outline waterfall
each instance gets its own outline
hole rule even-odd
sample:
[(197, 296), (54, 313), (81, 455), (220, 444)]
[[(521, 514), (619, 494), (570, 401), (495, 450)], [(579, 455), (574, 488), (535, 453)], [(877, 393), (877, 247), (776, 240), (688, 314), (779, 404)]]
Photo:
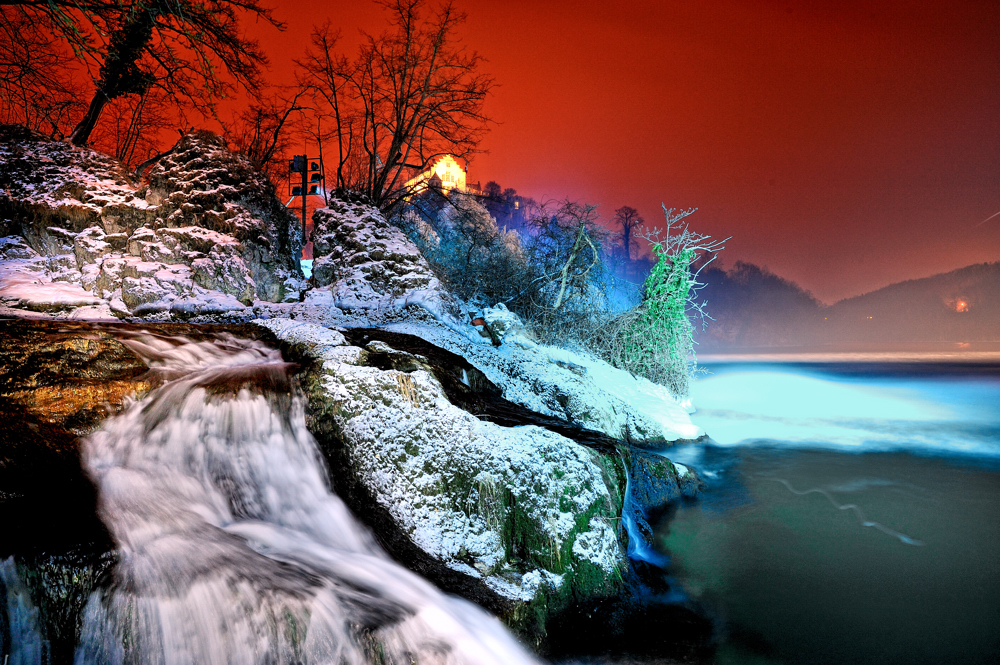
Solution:
[(3, 665), (35, 665), (41, 663), (48, 658), (48, 646), (42, 637), (38, 624), (38, 610), (31, 601), (28, 591), (17, 572), (13, 557), (0, 561), (0, 605), (0, 646), (0, 654), (4, 655)]
[(207, 341), (135, 332), (122, 338), (166, 383), (110, 420), (83, 443), (83, 462), (100, 489), (100, 514), (113, 535), (121, 557), (108, 581), (87, 600), (75, 663), (237, 664), (252, 663), (529, 663), (535, 660), (505, 631), (500, 622), (469, 602), (446, 595), (390, 559), (331, 489), (317, 445), (306, 429), (303, 398), (293, 390), (289, 367), (276, 351), (259, 342), (219, 335)]

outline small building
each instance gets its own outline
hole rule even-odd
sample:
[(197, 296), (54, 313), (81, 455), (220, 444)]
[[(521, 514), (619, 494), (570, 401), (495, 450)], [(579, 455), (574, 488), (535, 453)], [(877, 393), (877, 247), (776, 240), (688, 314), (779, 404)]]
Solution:
[(426, 189), (435, 189), (447, 194), (456, 190), (463, 193), (468, 192), (466, 177), (466, 171), (452, 155), (444, 155), (436, 160), (428, 169), (407, 181), (405, 185), (406, 190), (414, 193), (418, 193)]

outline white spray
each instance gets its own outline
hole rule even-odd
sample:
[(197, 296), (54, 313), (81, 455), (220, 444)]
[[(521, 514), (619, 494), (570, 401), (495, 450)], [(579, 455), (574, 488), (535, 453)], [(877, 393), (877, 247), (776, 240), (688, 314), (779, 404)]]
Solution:
[(143, 334), (124, 340), (169, 381), (89, 437), (84, 447), (84, 462), (100, 488), (100, 510), (121, 551), (111, 584), (93, 594), (86, 608), (76, 663), (160, 663), (164, 664), (225, 663), (529, 663), (534, 661), (497, 620), (470, 603), (446, 595), (389, 559), (330, 489), (317, 446), (305, 427), (303, 401), (288, 389), (287, 369), (277, 352), (259, 343), (227, 337), (205, 342)]

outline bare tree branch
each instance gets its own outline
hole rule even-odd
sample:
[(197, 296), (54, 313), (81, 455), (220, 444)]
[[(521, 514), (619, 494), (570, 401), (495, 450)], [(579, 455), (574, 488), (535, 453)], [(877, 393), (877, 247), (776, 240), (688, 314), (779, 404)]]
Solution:
[(493, 78), (478, 72), (483, 58), (461, 46), (454, 31), (466, 18), (448, 1), (439, 4), (433, 14), (426, 11), (431, 0), (388, 0), (382, 4), (392, 13), (391, 29), (377, 36), (368, 35), (353, 61), (335, 52), (338, 37), (327, 24), (313, 32), (311, 45), (300, 65), (300, 81), (322, 105), (322, 114), (333, 119), (338, 155), (337, 186), (363, 193), (387, 213), (415, 191), (407, 183), (411, 177), (429, 168), (438, 157), (448, 154), (467, 159), (476, 153), (489, 120), (482, 109), (486, 97), (495, 85)]
[(106, 105), (114, 100), (127, 95), (145, 95), (152, 87), (161, 88), (170, 98), (203, 108), (212, 108), (216, 99), (228, 96), (235, 85), (257, 90), (261, 83), (260, 70), (267, 61), (257, 42), (246, 38), (239, 28), (240, 16), (249, 15), (266, 21), (279, 28), (283, 27), (258, 0), (127, 0), (120, 2), (108, 0), (0, 0), (0, 6), (13, 6), (25, 16), (37, 21), (70, 46), (80, 61), (91, 70), (98, 67), (94, 81), (95, 89), (87, 111), (71, 133), (71, 142), (81, 145), (88, 141)]

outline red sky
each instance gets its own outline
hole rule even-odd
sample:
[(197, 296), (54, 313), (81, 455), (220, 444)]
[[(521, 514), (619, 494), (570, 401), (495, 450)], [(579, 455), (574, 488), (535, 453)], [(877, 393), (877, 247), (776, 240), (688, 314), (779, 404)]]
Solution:
[[(976, 226), (1000, 209), (1000, 2), (806, 0), (802, 1), (575, 2), (455, 0), (469, 18), (462, 31), (465, 43), (489, 60), (483, 67), (501, 83), (487, 105), (497, 122), (470, 169), (471, 180), (492, 180), (535, 198), (572, 198), (600, 204), (606, 218), (622, 205), (636, 206), (650, 223), (663, 219), (658, 205), (700, 208), (690, 221), (699, 230), (718, 237), (733, 236), (723, 254), (725, 266), (739, 259), (755, 262), (799, 283), (825, 302), (978, 262), (1000, 260), (1000, 216)], [(344, 2), (279, 4), (275, 15), (289, 24), (284, 33), (254, 28), (270, 54), (274, 82), (287, 78), (312, 25), (328, 18), (351, 40), (360, 28), (376, 33), (384, 27), (383, 10), (363, 0)]]

